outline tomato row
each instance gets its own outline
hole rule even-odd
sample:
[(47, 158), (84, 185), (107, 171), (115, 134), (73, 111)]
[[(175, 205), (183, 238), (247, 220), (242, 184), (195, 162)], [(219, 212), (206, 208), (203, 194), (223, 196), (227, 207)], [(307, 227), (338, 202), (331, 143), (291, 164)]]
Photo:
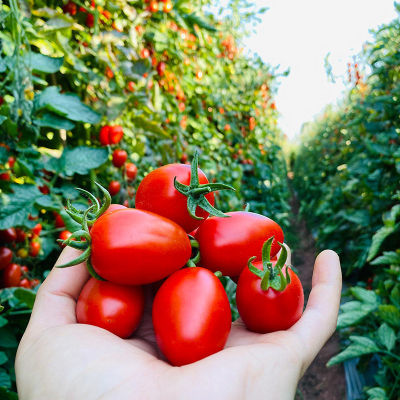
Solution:
[(229, 300), (223, 286), (215, 273), (228, 276), (237, 281), (237, 304), (239, 312), (248, 329), (263, 333), (289, 328), (301, 317), (304, 301), (302, 286), (297, 276), (286, 263), (286, 248), (281, 247), (285, 236), (279, 225), (270, 218), (246, 211), (236, 211), (225, 214), (214, 208), (214, 191), (232, 188), (219, 183), (209, 183), (203, 171), (198, 168), (196, 155), (192, 164), (170, 164), (154, 170), (143, 179), (137, 190), (134, 209), (111, 203), (105, 188), (106, 201), (101, 210), (91, 207), (92, 214), (97, 214), (95, 220), (69, 209), (75, 219), (82, 222), (82, 230), (71, 235), (64, 243), (85, 250), (78, 259), (59, 267), (65, 267), (86, 261), (93, 276), (84, 287), (77, 303), (77, 320), (104, 328), (121, 337), (130, 337), (139, 324), (144, 308), (144, 291), (147, 285), (161, 281), (161, 285), (154, 298), (152, 313), (153, 325), (158, 345), (168, 360), (174, 365), (182, 365), (197, 361), (223, 349), (231, 328), (231, 312)]

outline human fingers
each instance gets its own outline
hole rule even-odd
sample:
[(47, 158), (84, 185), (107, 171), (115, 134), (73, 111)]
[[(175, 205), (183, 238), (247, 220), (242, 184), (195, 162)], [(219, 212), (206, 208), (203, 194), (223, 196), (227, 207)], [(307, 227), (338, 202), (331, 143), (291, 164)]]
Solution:
[(66, 246), (60, 255), (54, 267), (39, 289), (36, 299), (29, 326), (42, 329), (54, 326), (63, 325), (76, 322), (75, 309), (77, 299), (81, 291), (89, 276), (85, 263), (82, 263), (75, 266), (64, 268), (55, 267), (70, 261), (81, 255), (80, 251)]
[(312, 288), (304, 314), (301, 318), (289, 331), (293, 333), (299, 338), (302, 345), (303, 365), (303, 370), (306, 369), (335, 330), (336, 326), (341, 294), (342, 280), (340, 261), (338, 256), (333, 250), (325, 250), (319, 254), (315, 262), (312, 283)]

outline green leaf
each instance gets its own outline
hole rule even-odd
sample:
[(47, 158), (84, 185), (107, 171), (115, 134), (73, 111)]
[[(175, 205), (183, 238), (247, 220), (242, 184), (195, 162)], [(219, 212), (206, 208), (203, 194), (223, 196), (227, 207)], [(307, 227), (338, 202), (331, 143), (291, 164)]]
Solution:
[(360, 303), (359, 302), (360, 305), (359, 309), (346, 312), (340, 314), (338, 318), (337, 326), (340, 330), (346, 327), (355, 325), (361, 321), (369, 314), (373, 311), (375, 307), (373, 307)]
[(378, 308), (378, 314), (381, 319), (386, 322), (390, 325), (396, 328), (400, 328), (400, 310), (396, 307), (393, 305), (388, 305), (384, 304), (386, 305), (380, 305)]
[(35, 211), (34, 206), (35, 201), (42, 195), (35, 185), (30, 185), (26, 184), (22, 185), (14, 184), (10, 184), (13, 193), (5, 194), (5, 204), (0, 207), (0, 229), (5, 229), (16, 226), (25, 226), (28, 221), (28, 215)]
[(17, 348), (18, 344), (18, 342), (15, 337), (13, 332), (7, 328), (1, 328), (0, 331), (0, 339), (1, 347), (6, 348)]
[(71, 176), (75, 174), (84, 175), (88, 174), (91, 170), (99, 167), (108, 161), (108, 149), (104, 148), (94, 148), (83, 146), (73, 148), (65, 148), (59, 162), (60, 168), (60, 172), (64, 172), (67, 176)]
[(349, 290), (355, 298), (365, 303), (367, 303), (371, 305), (376, 306), (378, 305), (378, 297), (375, 292), (359, 287), (353, 287)]
[(5, 318), (1, 316), (0, 317), (0, 328), (1, 328), (7, 324), (8, 322), (9, 321)]
[(368, 396), (369, 396), (367, 400), (388, 400), (386, 393), (384, 389), (380, 387), (373, 387), (375, 388), (368, 389), (366, 392)]
[(346, 360), (361, 356), (367, 354), (379, 352), (379, 348), (374, 341), (366, 337), (360, 336), (350, 336), (350, 340), (353, 342), (349, 346), (337, 355), (333, 357), (328, 361), (327, 366), (331, 366), (342, 362)]
[(72, 122), (55, 114), (51, 113), (44, 113), (41, 118), (37, 119), (36, 120), (37, 125), (41, 127), (47, 127), (55, 129), (59, 129), (72, 130), (75, 126), (76, 125)]
[(98, 113), (93, 110), (88, 106), (84, 104), (80, 101), (79, 97), (74, 94), (70, 93), (61, 94), (59, 88), (54, 86), (50, 86), (35, 96), (34, 103), (34, 107), (35, 113), (42, 110), (46, 110), (49, 111), (73, 121), (80, 122), (86, 122), (91, 124), (95, 124), (99, 122), (101, 117)]
[(381, 228), (373, 235), (371, 247), (370, 247), (367, 259), (367, 261), (371, 261), (377, 254), (384, 240), (391, 234), (398, 229), (399, 225), (397, 224), (398, 225), (391, 224), (393, 225), (388, 225), (384, 226)]
[(37, 199), (35, 203), (39, 208), (51, 211), (58, 211), (60, 206), (59, 205), (51, 196), (47, 195), (43, 195)]
[(388, 352), (392, 350), (395, 344), (396, 340), (396, 334), (394, 330), (389, 326), (385, 323), (383, 323), (380, 327), (377, 332), (379, 341), (383, 346), (387, 348)]
[(0, 147), (0, 164), (3, 164), (7, 162), (8, 156), (8, 152), (6, 148), (4, 147)]
[(17, 393), (10, 391), (9, 391), (5, 388), (0, 387), (0, 399), (3, 400), (18, 400), (18, 396)]
[(142, 116), (135, 116), (131, 118), (131, 121), (137, 126), (145, 130), (146, 131), (168, 137), (168, 133), (157, 124), (156, 122), (149, 120)]
[(384, 252), (383, 255), (375, 259), (370, 263), (373, 265), (400, 265), (400, 253), (399, 253), (392, 251), (390, 252)]
[(8, 358), (5, 352), (1, 351), (0, 352), (0, 365), (4, 364), (8, 359)]
[(21, 302), (28, 307), (28, 308), (33, 309), (34, 301), (35, 303), (36, 293), (31, 290), (23, 288), (17, 288), (14, 292), (14, 296)]
[(0, 369), (0, 387), (7, 388), (7, 389), (11, 388), (11, 381), (10, 377), (8, 373), (5, 369), (1, 368)]
[(212, 32), (216, 32), (217, 30), (215, 27), (209, 24), (205, 21), (199, 16), (193, 13), (189, 14), (184, 14), (183, 17), (185, 19), (186, 23), (192, 27), (197, 24), (199, 27)]
[(28, 65), (33, 71), (37, 72), (54, 73), (58, 71), (61, 67), (64, 61), (64, 57), (55, 58), (44, 55), (37, 53), (30, 52), (25, 55), (25, 60)]
[(8, 119), (6, 116), (0, 115), (0, 125), (2, 125), (2, 123)]

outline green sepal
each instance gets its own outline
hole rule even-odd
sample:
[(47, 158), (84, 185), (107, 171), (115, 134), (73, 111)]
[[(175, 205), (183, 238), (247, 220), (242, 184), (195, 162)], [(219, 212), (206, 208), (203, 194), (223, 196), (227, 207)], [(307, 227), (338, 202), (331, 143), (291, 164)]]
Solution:
[(228, 217), (227, 215), (212, 206), (205, 196), (210, 193), (219, 190), (236, 190), (232, 187), (221, 183), (214, 183), (200, 184), (198, 174), (198, 152), (196, 151), (193, 158), (191, 166), (191, 171), (190, 184), (188, 185), (183, 184), (177, 180), (177, 177), (174, 177), (174, 186), (177, 191), (187, 197), (187, 209), (190, 216), (198, 221), (204, 218), (196, 216), (196, 212), (197, 206), (213, 216), (224, 217)]
[(89, 246), (80, 256), (73, 260), (67, 263), (60, 265), (55, 266), (58, 268), (64, 268), (72, 266), (77, 265), (86, 261), (87, 261), (90, 256), (91, 250), (91, 249)]
[(99, 275), (94, 269), (91, 263), (90, 257), (89, 257), (86, 262), (87, 268), (90, 275), (94, 278), (101, 281), (107, 281)]

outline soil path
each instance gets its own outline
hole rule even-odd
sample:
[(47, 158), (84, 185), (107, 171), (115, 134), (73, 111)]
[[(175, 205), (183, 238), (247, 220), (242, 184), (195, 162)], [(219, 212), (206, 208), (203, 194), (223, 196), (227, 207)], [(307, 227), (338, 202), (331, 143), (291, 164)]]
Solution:
[[(311, 365), (299, 383), (296, 400), (342, 400), (346, 399), (344, 370), (342, 365), (335, 366), (327, 368), (326, 363), (333, 355), (337, 354), (340, 348), (338, 334), (336, 333), (325, 345), (317, 357)], [(292, 193), (291, 205), (293, 218), (291, 222), (294, 232), (296, 233), (297, 241), (294, 246), (293, 257), (293, 265), (298, 269), (299, 275), (303, 285), (306, 300), (311, 289), (312, 275), (314, 262), (316, 255), (315, 243), (303, 220), (299, 214), (299, 202), (294, 193)]]

